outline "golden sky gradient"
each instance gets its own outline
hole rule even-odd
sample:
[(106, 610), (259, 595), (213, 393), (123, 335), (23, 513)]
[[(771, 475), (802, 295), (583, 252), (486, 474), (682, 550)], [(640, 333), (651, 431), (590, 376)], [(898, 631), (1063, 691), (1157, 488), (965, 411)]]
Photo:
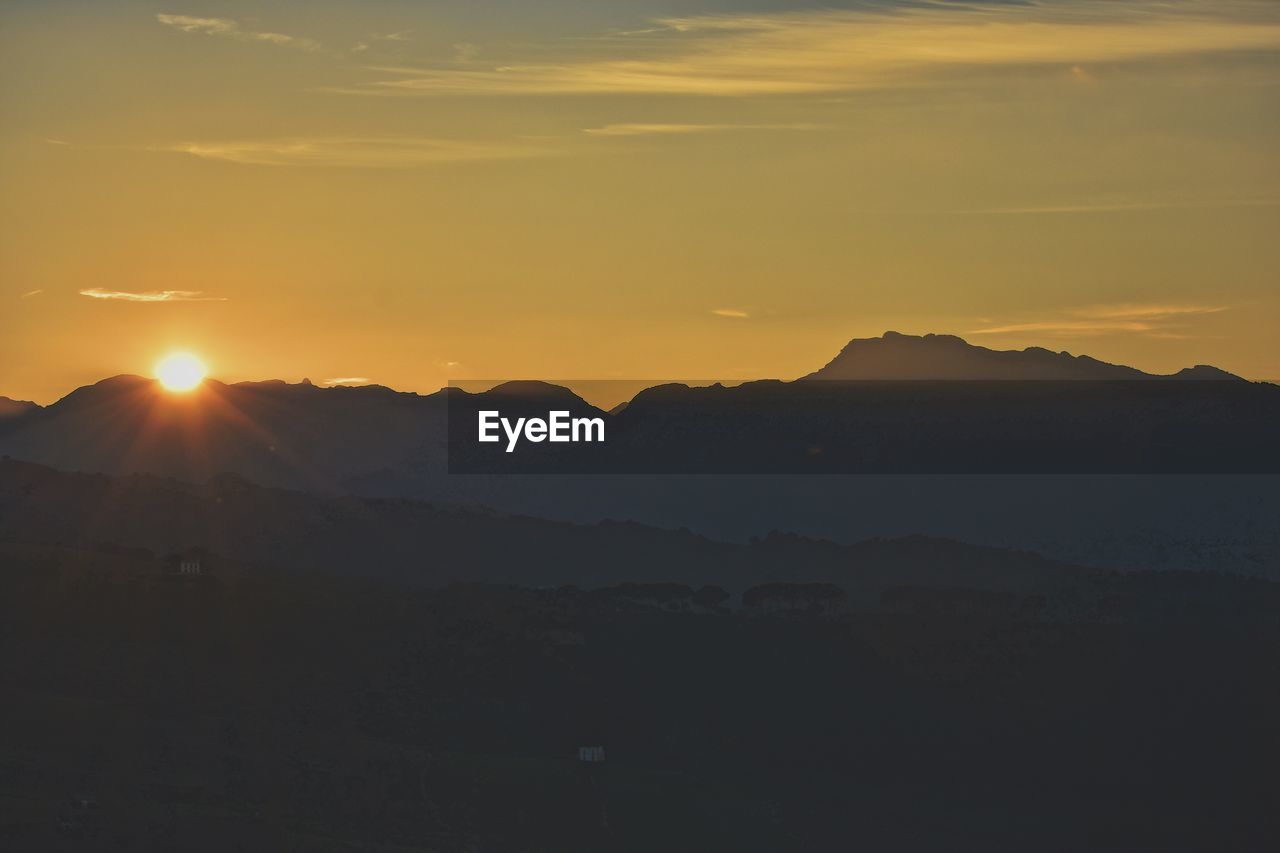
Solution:
[(1280, 379), (1280, 5), (1270, 0), (1051, 0), (1021, 3), (857, 2), (821, 9), (783, 0), (548, 0), (544, 2), (8, 2), (0, 2), (0, 394), (44, 402), (115, 372), (147, 373), (166, 350), (197, 352), (221, 380), (274, 378), (378, 382), (407, 390), (433, 391), (452, 378), (794, 377), (823, 365), (849, 338), (896, 331), (953, 333), (994, 348), (1048, 345), (1164, 373), (1205, 361), (1252, 378)]

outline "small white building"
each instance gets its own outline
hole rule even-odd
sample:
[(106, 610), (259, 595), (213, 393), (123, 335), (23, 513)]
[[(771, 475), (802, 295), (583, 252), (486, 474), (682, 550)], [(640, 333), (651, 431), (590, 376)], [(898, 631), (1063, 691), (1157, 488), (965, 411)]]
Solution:
[(605, 762), (605, 751), (603, 746), (580, 746), (577, 751), (577, 757), (579, 761), (593, 763)]

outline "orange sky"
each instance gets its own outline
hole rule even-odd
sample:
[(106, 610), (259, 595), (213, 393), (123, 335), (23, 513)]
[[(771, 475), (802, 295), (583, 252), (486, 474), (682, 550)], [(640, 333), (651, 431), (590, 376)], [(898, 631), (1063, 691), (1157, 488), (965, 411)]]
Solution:
[(1280, 267), (1280, 7), (1268, 2), (1059, 2), (918, 8), (884, 1), (844, 10), (765, 2), (488, 3), (484, 7), (383, 1), (308, 4), (6, 3), (0, 7), (0, 264), (0, 394), (45, 402), (111, 373), (145, 373), (169, 349), (197, 351), (220, 379), (366, 379), (406, 390), (433, 390), (452, 378), (793, 377), (821, 366), (851, 336), (948, 331), (997, 349), (1041, 344), (1162, 372), (1205, 361), (1253, 378), (1279, 379)]

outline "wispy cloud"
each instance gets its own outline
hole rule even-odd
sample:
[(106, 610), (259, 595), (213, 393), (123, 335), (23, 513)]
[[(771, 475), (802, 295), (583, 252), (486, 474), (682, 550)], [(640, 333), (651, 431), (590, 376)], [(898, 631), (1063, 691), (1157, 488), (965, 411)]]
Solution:
[(358, 385), (369, 384), (371, 380), (367, 377), (356, 376), (352, 377), (337, 377), (324, 380), (322, 384), (328, 386), (351, 385)]
[(708, 124), (648, 123), (617, 123), (594, 128), (584, 128), (583, 133), (594, 136), (611, 137), (623, 137), (653, 135), (674, 135), (697, 134), (749, 130), (812, 130), (819, 129), (821, 125), (806, 123), (774, 124)]
[(26, 299), (34, 297), (45, 292), (43, 289), (34, 289), (21, 294), (19, 298)]
[(321, 49), (320, 43), (312, 39), (271, 32), (257, 31), (245, 29), (234, 19), (198, 17), (160, 13), (156, 15), (156, 19), (160, 24), (188, 34), (198, 34), (232, 39), (247, 42), (256, 42), (290, 47), (306, 51), (317, 51)]
[(140, 303), (226, 301), (225, 297), (210, 296), (201, 291), (175, 290), (145, 291), (133, 292), (109, 290), (97, 288), (79, 290), (80, 295), (99, 300), (113, 300)]
[(750, 314), (746, 311), (734, 308), (717, 308), (710, 311), (711, 314), (721, 317), (735, 319), (750, 319)]
[(435, 163), (526, 158), (546, 155), (551, 152), (531, 144), (405, 137), (367, 138), (329, 137), (186, 143), (162, 149), (189, 154), (205, 159), (253, 165), (376, 168), (405, 168)]
[(1229, 306), (1184, 304), (1126, 304), (1088, 306), (1067, 312), (1063, 318), (996, 325), (970, 330), (969, 335), (998, 335), (1036, 332), (1055, 337), (1082, 337), (1121, 333), (1136, 333), (1151, 337), (1173, 339), (1182, 339), (1192, 336), (1178, 330), (1186, 327), (1188, 319), (1227, 311)]
[(488, 67), (373, 68), (386, 77), (339, 91), (378, 95), (635, 93), (738, 96), (855, 91), (951, 79), (958, 73), (1005, 67), (1060, 66), (1081, 82), (1093, 78), (1085, 69), (1100, 63), (1132, 62), (1226, 51), (1268, 50), (1280, 47), (1280, 19), (1271, 0), (1132, 0), (1108, 4), (1048, 0), (1034, 3), (929, 3), (768, 14), (718, 15), (659, 19), (648, 29), (577, 42), (573, 52), (553, 64), (536, 54)]
[(352, 53), (357, 53), (369, 50), (370, 47), (380, 42), (408, 42), (411, 31), (407, 30), (403, 31), (383, 34), (373, 33), (358, 42), (350, 49)]
[(984, 335), (1012, 334), (1030, 332), (1042, 332), (1061, 337), (1088, 336), (1119, 332), (1148, 332), (1154, 329), (1153, 324), (1139, 321), (1079, 320), (1058, 320), (1038, 322), (1020, 323), (969, 330), (969, 334)]
[(975, 208), (944, 211), (944, 214), (990, 216), (1017, 215), (1057, 215), (1137, 212), (1210, 208), (1245, 207), (1269, 207), (1280, 206), (1280, 198), (1222, 198), (1216, 199), (1152, 200), (1093, 202), (1068, 204)]
[(1171, 304), (1140, 304), (1126, 303), (1122, 304), (1094, 306), (1078, 309), (1074, 313), (1079, 316), (1103, 319), (1140, 319), (1165, 320), (1180, 316), (1214, 314), (1228, 310), (1229, 306), (1217, 305)]

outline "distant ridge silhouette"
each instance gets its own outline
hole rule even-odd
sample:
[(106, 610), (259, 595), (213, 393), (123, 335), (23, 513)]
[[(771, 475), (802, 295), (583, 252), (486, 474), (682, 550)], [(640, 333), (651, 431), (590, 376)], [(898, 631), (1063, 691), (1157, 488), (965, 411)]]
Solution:
[[(274, 380), (228, 384), (210, 379), (190, 394), (168, 394), (152, 379), (124, 374), (77, 389), (49, 407), (9, 403), (16, 415), (0, 418), (0, 454), (66, 469), (118, 474), (151, 473), (199, 482), (230, 471), (264, 484), (332, 494), (368, 492), (433, 493), (448, 473), (1251, 473), (1280, 471), (1280, 452), (1272, 438), (1280, 418), (1280, 389), (1201, 365), (1166, 378), (1084, 357), (1038, 349), (999, 353), (947, 335), (909, 336), (889, 333), (880, 338), (851, 341), (829, 365), (799, 381), (762, 380), (734, 387), (669, 384), (648, 388), (611, 413), (597, 409), (567, 388), (538, 381), (511, 381), (477, 394), (454, 388), (420, 396), (376, 385), (332, 388)], [(606, 419), (609, 441), (592, 446), (532, 444), (516, 455), (499, 443), (466, 447), (457, 442), (475, 439), (477, 411), (496, 409), (508, 416), (539, 417), (554, 409)], [(1165, 378), (1233, 381), (1151, 381)]]
[(9, 418), (19, 417), (39, 408), (34, 402), (17, 400), (2, 396), (0, 396), (0, 421)]
[(1243, 380), (1239, 377), (1211, 366), (1198, 365), (1168, 376), (1147, 373), (1132, 367), (1107, 363), (1088, 356), (1033, 347), (1018, 351), (1002, 351), (974, 345), (955, 335), (931, 334), (916, 336), (887, 331), (879, 338), (853, 339), (824, 367), (801, 378), (808, 380), (957, 380), (980, 381), (1001, 380), (1092, 381), (1160, 379), (1213, 380)]

